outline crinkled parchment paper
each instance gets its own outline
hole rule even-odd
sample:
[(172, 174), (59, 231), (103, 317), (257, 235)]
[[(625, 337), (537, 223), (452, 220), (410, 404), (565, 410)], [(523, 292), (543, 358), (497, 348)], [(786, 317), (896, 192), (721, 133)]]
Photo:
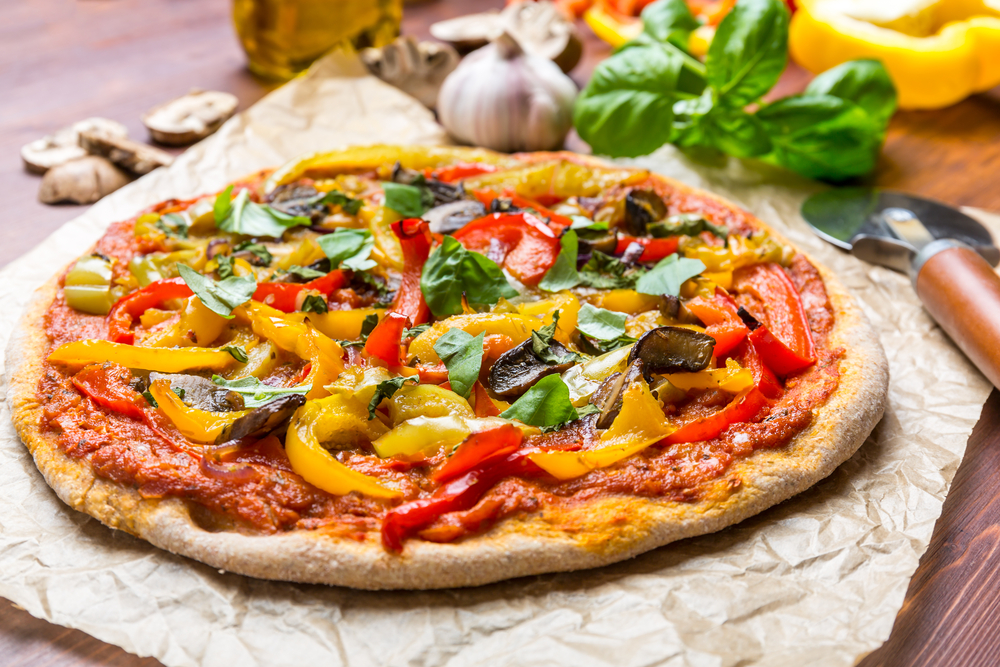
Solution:
[[(816, 186), (734, 161), (699, 165), (670, 148), (635, 163), (724, 195), (773, 225), (837, 273), (857, 297), (880, 332), (891, 363), (890, 399), (885, 418), (855, 457), (811, 490), (731, 529), (665, 547), (625, 563), (597, 570), (526, 578), (478, 588), (435, 592), (370, 592), (259, 581), (221, 572), (154, 548), (65, 507), (47, 487), (14, 432), (4, 403), (0, 426), (0, 595), (55, 623), (77, 628), (143, 656), (155, 656), (168, 666), (303, 665), (733, 665), (850, 665), (886, 639), (990, 387), (930, 321), (903, 276), (859, 262), (812, 237), (797, 213), (801, 200)], [(276, 91), (179, 159), (170, 169), (157, 171), (100, 202), (32, 252), (0, 272), (0, 342), (3, 346), (31, 291), (95, 241), (106, 225), (164, 198), (209, 192), (255, 169), (278, 164), (302, 152), (375, 142), (433, 143), (447, 140), (428, 112), (412, 100), (366, 75), (352, 60), (332, 56), (304, 77)]]

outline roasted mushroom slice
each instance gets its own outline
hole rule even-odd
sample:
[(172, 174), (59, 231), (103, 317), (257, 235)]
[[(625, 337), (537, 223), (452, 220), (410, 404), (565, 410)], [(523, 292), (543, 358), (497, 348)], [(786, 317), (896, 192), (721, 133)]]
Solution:
[(430, 231), (437, 234), (451, 234), (462, 228), (470, 222), (486, 215), (486, 207), (477, 200), (461, 200), (434, 207), (425, 213), (423, 218), (429, 222)]
[(607, 378), (593, 395), (590, 402), (602, 410), (595, 423), (597, 429), (606, 429), (610, 427), (622, 408), (624, 391), (633, 383), (643, 378), (644, 374), (644, 365), (642, 359), (631, 361), (625, 372), (613, 374)]
[(648, 380), (653, 373), (695, 372), (706, 369), (712, 360), (715, 341), (711, 336), (683, 327), (665, 326), (647, 332), (635, 343), (628, 357), (629, 364), (638, 359), (643, 360), (645, 375)]
[[(501, 355), (490, 369), (488, 377), (489, 389), (497, 396), (504, 399), (515, 399), (519, 397), (540, 380), (549, 375), (564, 372), (574, 365), (575, 361), (558, 364), (548, 364), (537, 357), (532, 348), (532, 338), (527, 340)], [(557, 341), (552, 340), (549, 349), (555, 354), (561, 357), (572, 357), (572, 353)]]
[(689, 310), (681, 301), (679, 297), (671, 295), (665, 295), (660, 297), (659, 308), (662, 315), (666, 318), (678, 323), (687, 324), (701, 325), (702, 321)]
[(664, 219), (668, 213), (667, 208), (661, 197), (651, 190), (633, 190), (626, 195), (625, 202), (625, 227), (629, 234), (637, 236), (646, 235), (648, 224)]
[(420, 172), (405, 168), (397, 161), (390, 176), (393, 182), (408, 185), (421, 185), (434, 195), (434, 207), (444, 204), (465, 199), (465, 193), (461, 184), (456, 185), (443, 182), (433, 178), (427, 179)]
[(217, 385), (205, 378), (199, 376), (184, 374), (166, 374), (150, 371), (148, 383), (161, 379), (167, 380), (170, 384), (171, 388), (187, 406), (207, 411), (218, 412), (224, 412), (244, 410), (244, 399), (239, 393)]
[(231, 427), (222, 433), (216, 441), (216, 445), (233, 440), (239, 440), (249, 436), (257, 436), (262, 437), (277, 429), (292, 416), (296, 409), (303, 405), (306, 400), (302, 394), (286, 394), (255, 409), (234, 421)]
[(326, 205), (321, 200), (321, 193), (310, 185), (302, 185), (286, 184), (278, 187), (268, 196), (269, 204), (273, 208), (289, 215), (296, 216), (309, 217), (314, 223), (324, 219), (326, 212)]

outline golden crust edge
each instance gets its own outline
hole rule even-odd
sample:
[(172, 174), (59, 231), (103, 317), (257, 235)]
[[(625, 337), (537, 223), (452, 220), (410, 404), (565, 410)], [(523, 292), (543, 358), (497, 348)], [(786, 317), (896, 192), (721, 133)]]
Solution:
[[(72, 459), (56, 447), (54, 435), (41, 433), (38, 425), (42, 407), (34, 396), (48, 342), (41, 322), (57, 291), (58, 274), (38, 290), (12, 336), (6, 354), (8, 400), (15, 426), (48, 484), (67, 505), (168, 551), (198, 560), (212, 567), (259, 578), (337, 585), (363, 589), (427, 589), (481, 585), (520, 576), (592, 568), (621, 561), (674, 541), (721, 530), (796, 495), (829, 475), (860, 447), (883, 414), (888, 385), (888, 364), (877, 335), (855, 302), (830, 272), (816, 262), (837, 317), (831, 341), (845, 347), (839, 387), (817, 411), (812, 424), (780, 450), (760, 451), (731, 467), (726, 476), (739, 474), (743, 485), (720, 501), (713, 496), (692, 504), (645, 498), (604, 497), (546, 517), (546, 511), (508, 519), (486, 533), (449, 545), (410, 540), (401, 556), (385, 552), (375, 533), (362, 543), (318, 530), (259, 536), (204, 531), (192, 519), (185, 503), (178, 499), (145, 499), (135, 490), (93, 475), (87, 462)], [(652, 173), (669, 184), (740, 210), (722, 198)], [(577, 523), (572, 536), (552, 526)], [(751, 215), (750, 220), (781, 239), (781, 235)], [(608, 166), (589, 157), (586, 163)]]

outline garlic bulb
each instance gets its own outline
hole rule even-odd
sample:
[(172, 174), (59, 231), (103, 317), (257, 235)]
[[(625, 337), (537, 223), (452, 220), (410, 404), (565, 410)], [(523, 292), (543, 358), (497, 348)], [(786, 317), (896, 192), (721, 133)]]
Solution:
[(503, 33), (491, 44), (467, 56), (445, 80), (438, 97), (438, 111), (442, 124), (456, 140), (505, 152), (547, 150), (560, 148), (572, 124), (572, 106), (577, 93), (576, 85), (550, 60), (525, 53), (510, 35)]

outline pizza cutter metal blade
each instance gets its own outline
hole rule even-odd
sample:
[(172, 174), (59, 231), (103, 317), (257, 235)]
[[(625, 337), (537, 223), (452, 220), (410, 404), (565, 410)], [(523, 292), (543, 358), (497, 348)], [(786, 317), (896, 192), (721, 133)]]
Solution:
[(802, 216), (820, 237), (866, 261), (909, 274), (918, 295), (926, 309), (958, 346), (996, 387), (1000, 387), (1000, 279), (993, 269), (1000, 261), (1000, 253), (990, 233), (981, 223), (947, 205), (899, 192), (869, 188), (841, 188), (811, 196), (802, 206)]

